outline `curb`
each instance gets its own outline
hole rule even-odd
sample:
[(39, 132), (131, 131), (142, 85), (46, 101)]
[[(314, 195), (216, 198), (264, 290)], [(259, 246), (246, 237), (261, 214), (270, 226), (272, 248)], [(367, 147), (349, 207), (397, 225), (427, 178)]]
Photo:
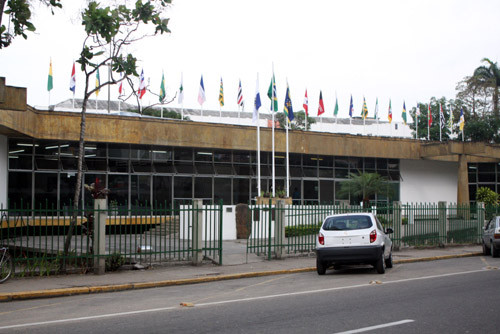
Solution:
[[(4, 293), (0, 293), (0, 302), (8, 302), (18, 300), (23, 300), (69, 296), (76, 295), (122, 291), (182, 285), (205, 283), (218, 281), (278, 275), (292, 274), (316, 271), (316, 267), (301, 268), (269, 271), (232, 274), (217, 276), (160, 281), (122, 284), (67, 288)], [(483, 255), (482, 251), (464, 254), (439, 256), (420, 258), (393, 260), (394, 264), (402, 264), (440, 260), (458, 258), (470, 257)]]

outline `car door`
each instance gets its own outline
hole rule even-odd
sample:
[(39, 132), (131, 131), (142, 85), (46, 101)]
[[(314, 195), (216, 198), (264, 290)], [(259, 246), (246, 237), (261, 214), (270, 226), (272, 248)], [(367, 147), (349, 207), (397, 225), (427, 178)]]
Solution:
[(493, 217), (487, 224), (485, 227), (483, 235), (483, 240), (484, 244), (488, 247), (490, 247), (491, 233), (495, 225), (495, 220), (496, 222), (497, 217)]

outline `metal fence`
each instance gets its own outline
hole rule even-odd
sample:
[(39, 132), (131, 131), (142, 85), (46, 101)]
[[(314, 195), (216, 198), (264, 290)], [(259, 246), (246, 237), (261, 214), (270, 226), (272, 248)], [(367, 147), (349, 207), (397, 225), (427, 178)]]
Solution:
[(346, 203), (339, 203), (335, 205), (286, 205), (281, 201), (277, 201), (275, 206), (271, 203), (264, 205), (250, 205), (247, 226), (249, 233), (247, 245), (247, 252), (267, 256), (268, 259), (281, 257), (285, 254), (296, 254), (313, 252), (316, 246), (316, 237), (323, 221), (328, 215), (341, 213), (362, 212), (373, 212), (385, 228), (391, 227), (394, 232), (390, 236), (396, 248), (416, 246), (426, 246), (469, 243), (479, 243), (485, 220), (485, 211), (484, 206), (474, 204), (468, 205), (448, 204), (444, 202), (428, 204), (405, 204), (395, 203), (388, 205), (381, 205), (364, 208), (360, 206), (351, 206)]
[(0, 209), (0, 244), (8, 248), (14, 259), (16, 275), (50, 275), (64, 271), (83, 272), (94, 270), (98, 259), (105, 260), (106, 270), (112, 270), (124, 264), (146, 266), (163, 263), (185, 262), (199, 262), (206, 258), (222, 265), (222, 205), (201, 205), (201, 201), (195, 201), (191, 204), (177, 205), (173, 208), (160, 206), (152, 207), (136, 207), (132, 210), (99, 207), (89, 208), (79, 213), (68, 252), (63, 250), (72, 217), (68, 215), (68, 210), (44, 209), (33, 210), (29, 209)]

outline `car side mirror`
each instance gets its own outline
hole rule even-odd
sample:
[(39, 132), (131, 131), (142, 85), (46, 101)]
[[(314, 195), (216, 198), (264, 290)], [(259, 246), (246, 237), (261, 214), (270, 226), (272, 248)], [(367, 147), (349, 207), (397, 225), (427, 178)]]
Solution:
[(392, 228), (387, 228), (385, 232), (386, 234), (390, 234), (394, 232)]

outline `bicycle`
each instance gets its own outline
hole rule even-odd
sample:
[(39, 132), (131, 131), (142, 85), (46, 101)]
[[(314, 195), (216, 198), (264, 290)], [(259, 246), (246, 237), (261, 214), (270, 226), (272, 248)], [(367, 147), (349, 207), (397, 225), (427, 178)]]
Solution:
[(0, 283), (2, 283), (8, 280), (11, 276), (13, 269), (13, 262), (12, 258), (9, 253), (7, 247), (1, 247), (0, 250), (1, 255), (0, 264)]

